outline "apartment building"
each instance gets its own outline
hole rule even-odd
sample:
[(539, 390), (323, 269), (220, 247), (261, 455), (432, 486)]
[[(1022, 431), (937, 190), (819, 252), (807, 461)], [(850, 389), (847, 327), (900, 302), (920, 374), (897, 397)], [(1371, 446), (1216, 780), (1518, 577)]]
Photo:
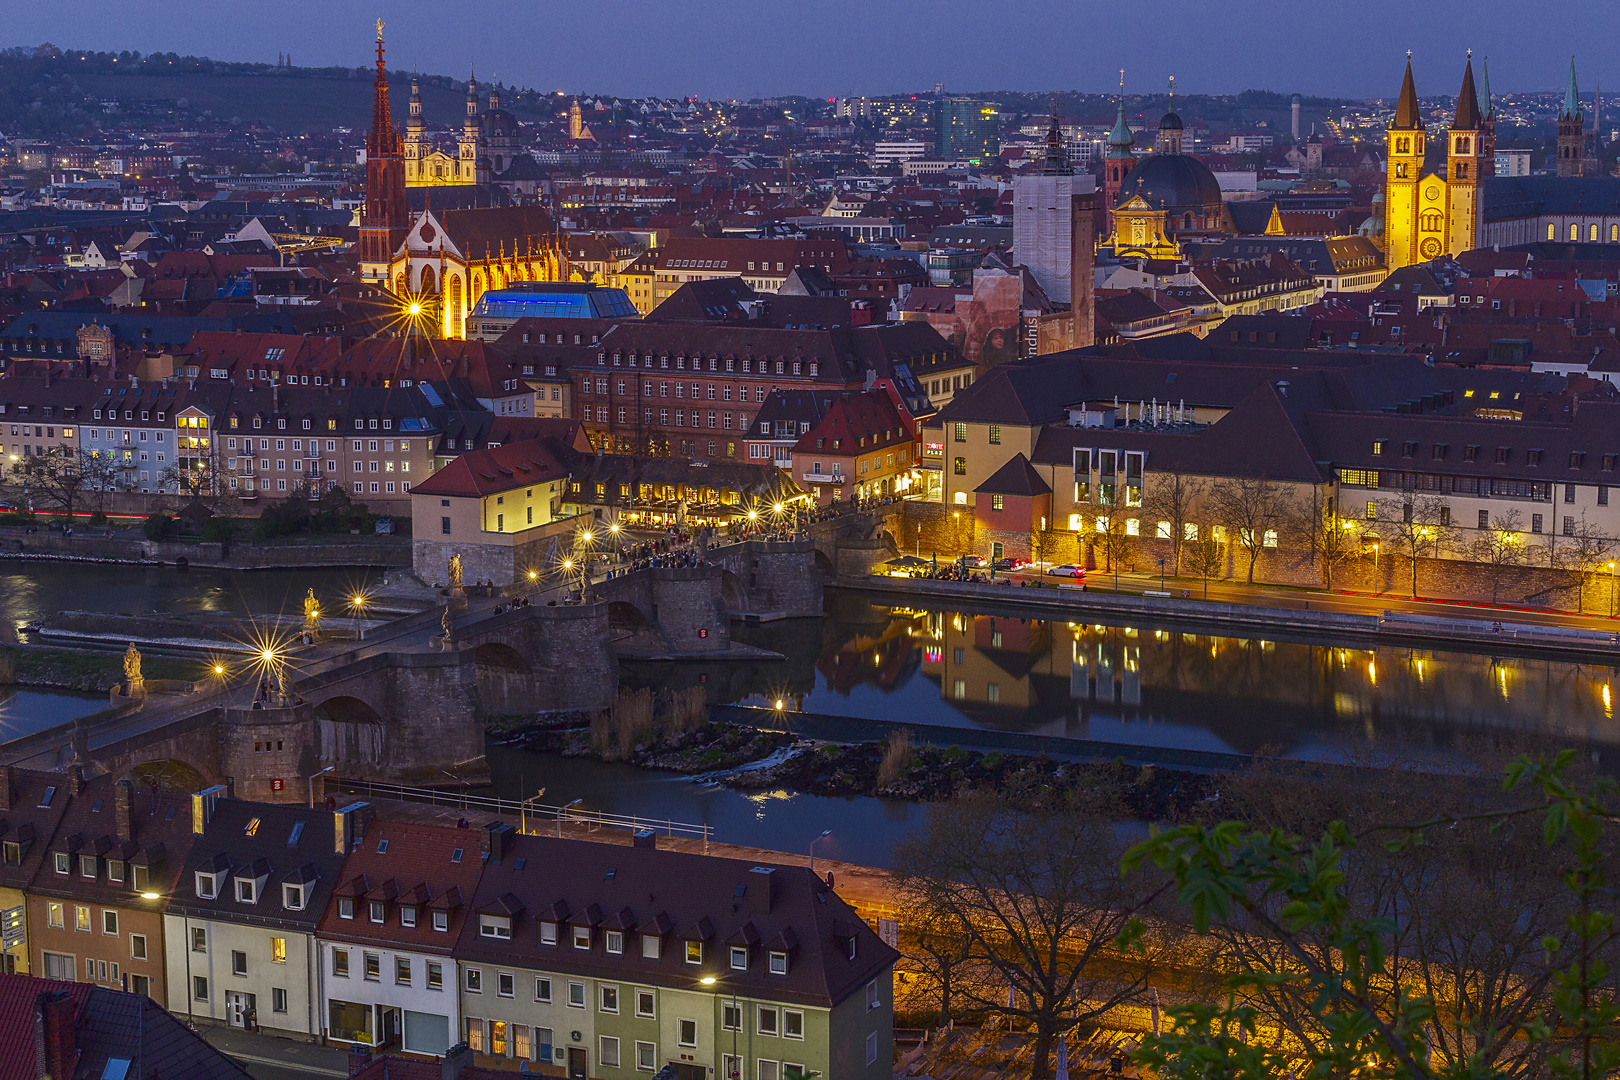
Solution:
[(443, 1056), (461, 1032), (457, 968), (451, 952), (461, 936), (484, 864), (478, 831), (374, 820), (344, 860), (333, 896), (318, 926), (321, 1001), (319, 1011), (326, 1038), (381, 1050), (391, 1046), (413, 1053)]
[(324, 1030), (315, 933), (352, 844), (363, 840), (370, 810), (359, 802), (335, 813), (288, 805), (254, 803), (232, 799), (223, 786), (192, 795), (189, 815), (179, 815), (189, 834), (189, 854), (163, 912), (161, 943), (166, 956), (167, 994), (170, 1010), (196, 1019), (302, 1037), (318, 1037)]
[(463, 1037), (482, 1058), (517, 1058), (562, 1068), (569, 1077), (628, 1078), (669, 1068), (683, 1080), (735, 1075), (753, 1080), (801, 1080), (813, 1076), (876, 1080), (892, 1072), (892, 969), (897, 957), (822, 880), (801, 867), (772, 866), (657, 850), (649, 832), (633, 848), (513, 833), (508, 829), (491, 832), (490, 854), (458, 946)]
[(167, 1008), (180, 1005), (167, 983), (162, 909), (173, 892), (190, 844), (189, 818), (184, 797), (148, 790), (136, 791), (131, 781), (101, 777), (87, 782), (76, 768), (44, 786), (37, 809), (48, 810), (51, 804), (66, 803), (53, 835), (39, 838), (47, 856), (27, 889), (29, 936), (35, 973), (50, 978), (87, 982), (148, 995)]
[[(49, 844), (70, 801), (62, 774), (38, 772), (4, 765), (0, 770), (0, 816), (4, 816), (0, 836), (0, 925), (10, 937), (10, 943), (0, 954), (0, 974), (37, 974), (30, 932), (27, 890), (46, 862)], [(58, 961), (58, 971), (70, 966), (64, 961)]]

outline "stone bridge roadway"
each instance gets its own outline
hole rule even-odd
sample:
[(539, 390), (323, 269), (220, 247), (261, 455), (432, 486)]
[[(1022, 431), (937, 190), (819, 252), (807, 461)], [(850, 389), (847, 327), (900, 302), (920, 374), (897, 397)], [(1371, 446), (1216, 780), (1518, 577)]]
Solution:
[(231, 776), (244, 797), (293, 801), (303, 797), (304, 779), (327, 765), (375, 778), (417, 783), (444, 779), (439, 770), (482, 758), (484, 717), (607, 707), (617, 687), (617, 662), (611, 643), (616, 630), (655, 630), (669, 655), (696, 655), (727, 651), (730, 645), (728, 611), (819, 615), (820, 593), (808, 540), (781, 542), (750, 541), (712, 550), (702, 566), (646, 568), (593, 579), (587, 603), (559, 603), (561, 588), (536, 590), (527, 607), (512, 607), (510, 598), (477, 597), (454, 602), (455, 645), (443, 643), (443, 606), (391, 621), (369, 630), (364, 641), (327, 643), (290, 652), (292, 704), (284, 708), (253, 708), (258, 669), (199, 684), (190, 695), (160, 695), (0, 745), (0, 763), (57, 770), (77, 761), (93, 770), (120, 773), (149, 762), (170, 762), (215, 783)]

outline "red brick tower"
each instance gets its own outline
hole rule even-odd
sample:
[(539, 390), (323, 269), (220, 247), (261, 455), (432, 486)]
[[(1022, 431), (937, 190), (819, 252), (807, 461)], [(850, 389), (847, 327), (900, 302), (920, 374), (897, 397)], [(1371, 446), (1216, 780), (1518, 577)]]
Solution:
[(403, 242), (408, 230), (405, 171), (400, 134), (392, 123), (382, 34), (383, 22), (377, 22), (376, 65), (373, 112), (370, 131), (367, 138), (366, 197), (359, 232), (361, 276), (386, 280), (390, 260)]

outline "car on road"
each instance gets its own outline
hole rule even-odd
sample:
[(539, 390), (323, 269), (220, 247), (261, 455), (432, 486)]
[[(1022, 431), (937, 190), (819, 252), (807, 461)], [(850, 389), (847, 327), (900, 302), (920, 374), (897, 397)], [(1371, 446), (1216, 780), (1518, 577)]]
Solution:
[(1028, 561), (1020, 558), (1002, 558), (994, 561), (992, 568), (998, 571), (1016, 571), (1028, 565)]
[(1086, 568), (1072, 564), (1062, 564), (1049, 567), (1044, 571), (1045, 575), (1083, 579), (1086, 575)]
[(982, 556), (968, 555), (962, 557), (957, 561), (967, 569), (982, 569), (988, 566), (988, 560)]
[(10, 501), (0, 500), (0, 512), (17, 512), (18, 508), (16, 504)]

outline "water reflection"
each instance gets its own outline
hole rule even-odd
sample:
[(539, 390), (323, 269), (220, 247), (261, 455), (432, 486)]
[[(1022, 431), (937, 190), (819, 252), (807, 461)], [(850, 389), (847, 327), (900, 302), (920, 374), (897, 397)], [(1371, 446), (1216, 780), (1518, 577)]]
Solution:
[(334, 606), (370, 581), (380, 580), (381, 571), (353, 570), (295, 570), (239, 571), (13, 561), (0, 562), (0, 626), (21, 627), (66, 610), (79, 610), (132, 613), (206, 611), (268, 613), (300, 611), (304, 591), (314, 586), (318, 598)]
[(31, 690), (0, 687), (0, 741), (10, 740), (74, 720), (106, 707), (107, 696), (60, 690)]
[(1467, 734), (1514, 731), (1620, 751), (1614, 708), (1620, 673), (1612, 666), (1444, 650), (1342, 648), (1320, 643), (1223, 636), (1152, 625), (1073, 624), (982, 612), (887, 607), (842, 592), (833, 596), (826, 619), (752, 628), (737, 636), (789, 656), (776, 664), (689, 666), (626, 665), (630, 685), (707, 684), (711, 701), (762, 705), (781, 697), (803, 711), (935, 724), (995, 728), (1143, 745), (1247, 753), (1266, 750), (1300, 758), (1333, 758), (1376, 741), (1398, 740), (1423, 752), (1442, 753)]

